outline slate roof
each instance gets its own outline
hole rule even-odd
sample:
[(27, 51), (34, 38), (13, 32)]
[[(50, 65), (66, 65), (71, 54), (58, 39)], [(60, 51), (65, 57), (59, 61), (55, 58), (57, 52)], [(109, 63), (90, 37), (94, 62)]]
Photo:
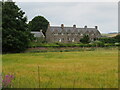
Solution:
[(76, 32), (77, 29), (77, 32), (81, 32), (84, 33), (88, 31), (89, 32), (93, 31), (94, 33), (98, 33), (99, 31), (95, 28), (79, 28), (69, 27), (65, 27), (62, 29), (61, 27), (51, 26), (50, 25), (50, 30), (53, 32), (57, 30), (59, 32), (61, 32), (63, 30), (66, 32), (72, 32), (70, 33), (75, 32)]
[(31, 31), (32, 34), (34, 34), (34, 37), (44, 37), (44, 34), (41, 32), (35, 31)]

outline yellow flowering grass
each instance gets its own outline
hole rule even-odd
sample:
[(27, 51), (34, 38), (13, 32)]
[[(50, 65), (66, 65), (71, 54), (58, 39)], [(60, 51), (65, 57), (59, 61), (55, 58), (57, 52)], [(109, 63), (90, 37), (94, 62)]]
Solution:
[[(10, 73), (15, 75), (15, 80), (12, 82), (14, 83), (12, 87), (15, 88), (62, 88), (117, 88), (118, 86), (118, 50), (116, 49), (96, 49), (95, 51), (91, 51), (63, 52), (55, 52), (35, 53), (29, 53), (9, 54), (4, 54), (2, 57), (2, 62), (3, 68), (2, 66), (3, 74), (4, 75), (6, 75)], [(39, 68), (39, 75), (38, 72), (38, 66)]]

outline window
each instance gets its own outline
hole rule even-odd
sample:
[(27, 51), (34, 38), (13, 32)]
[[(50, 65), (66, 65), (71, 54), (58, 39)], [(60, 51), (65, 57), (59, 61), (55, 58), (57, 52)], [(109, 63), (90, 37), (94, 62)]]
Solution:
[(77, 35), (77, 33), (74, 34)]
[(61, 34), (60, 32), (59, 34)]
[(94, 35), (93, 33), (92, 36)]
[(66, 39), (69, 41), (72, 39), (68, 38)]
[(68, 35), (71, 35), (69, 32)]
[(74, 38), (73, 37), (72, 42), (74, 42)]
[(83, 34), (80, 35), (83, 36)]
[(59, 42), (61, 42), (61, 38), (59, 38)]
[(58, 35), (58, 33), (57, 33), (53, 35)]

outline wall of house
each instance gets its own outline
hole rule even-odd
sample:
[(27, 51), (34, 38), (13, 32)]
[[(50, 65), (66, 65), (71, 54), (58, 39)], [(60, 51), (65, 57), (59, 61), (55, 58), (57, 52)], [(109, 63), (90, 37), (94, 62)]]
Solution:
[[(49, 26), (47, 31), (46, 34), (46, 38), (47, 42), (51, 43), (55, 42), (68, 43), (75, 43), (80, 42), (80, 39), (85, 35), (89, 35), (90, 40), (92, 41), (101, 37), (101, 35), (99, 31), (97, 29), (96, 32), (91, 31), (93, 32), (86, 31), (85, 33), (80, 32), (82, 33), (79, 33), (75, 31), (76, 32), (71, 32), (69, 33), (64, 31), (58, 32), (54, 32), (50, 30), (50, 26)], [(98, 28), (96, 27), (95, 27), (96, 29)], [(85, 28), (87, 28), (86, 26)]]

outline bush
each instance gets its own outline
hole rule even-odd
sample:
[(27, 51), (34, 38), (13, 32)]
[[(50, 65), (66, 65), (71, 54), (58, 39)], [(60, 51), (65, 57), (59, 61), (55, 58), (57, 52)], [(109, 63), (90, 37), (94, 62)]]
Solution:
[(90, 46), (102, 47), (104, 47), (104, 43), (100, 41), (95, 41), (88, 44), (92, 45)]
[(115, 41), (120, 43), (120, 34), (114, 37), (114, 39), (115, 39), (117, 40)]
[(80, 42), (85, 44), (90, 42), (89, 36), (88, 35), (84, 35), (82, 39), (80, 39)]
[(99, 42), (100, 41), (104, 43), (115, 43), (117, 41), (115, 40), (117, 39), (113, 38), (107, 37), (109, 38), (99, 38)]
[(2, 52), (5, 53), (9, 53), (7, 52), (12, 53), (10, 52), (15, 53), (21, 52), (28, 48), (29, 43), (32, 38), (32, 34), (31, 36), (30, 32), (27, 27), (28, 27), (27, 24), (27, 17), (25, 17), (25, 12), (22, 11), (15, 3), (16, 2), (3, 2), (2, 5), (2, 17), (3, 15), (2, 20)]

